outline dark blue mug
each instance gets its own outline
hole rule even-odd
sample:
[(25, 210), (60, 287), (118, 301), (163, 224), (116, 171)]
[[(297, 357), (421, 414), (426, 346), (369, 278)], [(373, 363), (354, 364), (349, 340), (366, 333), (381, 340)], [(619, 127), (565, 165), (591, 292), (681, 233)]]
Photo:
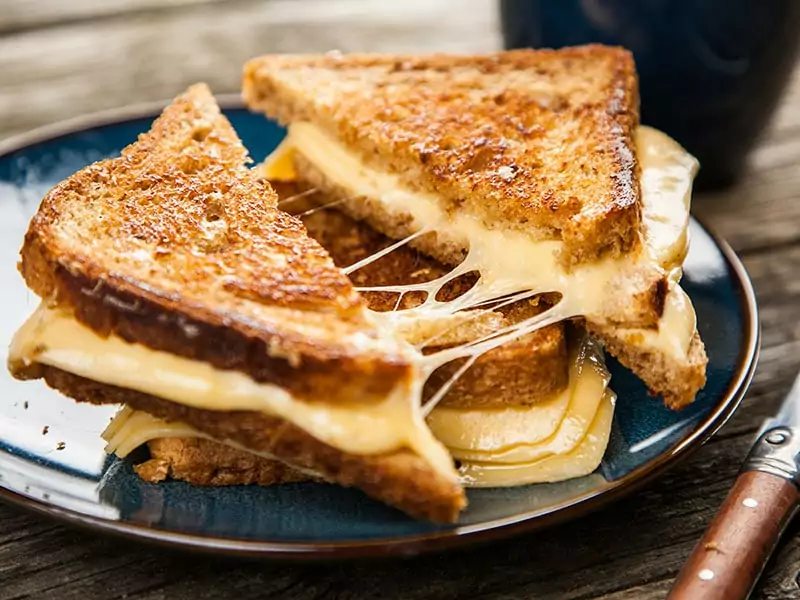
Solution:
[(702, 165), (696, 186), (703, 188), (719, 187), (731, 184), (744, 169), (747, 156), (767, 124), (792, 73), (800, 35), (800, 0), (501, 0), (501, 19), (506, 48), (539, 47), (555, 48), (595, 42), (623, 46), (633, 52), (639, 72), (642, 122), (661, 129), (676, 139), (698, 158)]

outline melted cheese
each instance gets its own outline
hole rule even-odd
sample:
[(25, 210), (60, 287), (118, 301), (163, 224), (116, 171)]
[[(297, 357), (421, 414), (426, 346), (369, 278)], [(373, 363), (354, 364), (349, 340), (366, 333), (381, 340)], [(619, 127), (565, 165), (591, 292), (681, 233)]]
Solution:
[[(599, 355), (593, 345), (583, 346), (589, 350), (572, 359), (569, 386), (565, 393), (569, 403), (561, 419), (546, 437), (541, 436), (545, 428), (535, 419), (539, 416), (536, 407), (527, 408), (470, 410), (443, 408), (436, 408), (427, 419), (434, 434), (447, 446), (454, 458), (465, 461), (508, 463), (530, 463), (551, 455), (570, 453), (584, 439), (604, 396), (610, 377)], [(440, 430), (442, 424), (446, 425), (446, 430), (456, 430), (461, 428), (462, 436), (471, 438), (467, 444), (451, 445), (449, 436), (441, 437)], [(482, 420), (486, 422), (475, 427)]]
[(100, 436), (107, 442), (105, 450), (108, 454), (115, 454), (122, 459), (145, 443), (154, 439), (190, 437), (210, 439), (210, 437), (186, 424), (178, 422), (167, 422), (142, 411), (136, 411), (126, 406), (119, 411)]
[(648, 244), (653, 260), (665, 268), (679, 267), (685, 259), (689, 243), (688, 228), (691, 200), (692, 182), (698, 167), (698, 162), (678, 144), (662, 132), (648, 127), (640, 127), (637, 136), (637, 158), (641, 168), (640, 181), (642, 197), (642, 217), (649, 240)]
[(463, 482), (467, 487), (505, 487), (529, 484), (561, 481), (584, 476), (593, 472), (600, 464), (609, 440), (612, 421), (615, 397), (610, 391), (606, 391), (586, 435), (576, 447), (567, 453), (552, 455), (534, 462), (517, 464), (493, 462), (464, 462), (458, 470)]
[[(667, 135), (646, 127), (640, 127), (637, 136), (637, 152), (642, 172), (643, 233), (645, 250), (635, 256), (595, 261), (565, 270), (560, 259), (563, 245), (560, 241), (536, 241), (521, 231), (491, 228), (468, 211), (446, 211), (437, 196), (407, 189), (397, 174), (378, 171), (366, 166), (355, 153), (309, 122), (290, 125), (286, 143), (279, 152), (298, 151), (330, 180), (356, 195), (377, 200), (389, 215), (412, 217), (411, 230), (433, 231), (469, 249), (467, 258), (454, 272), (479, 271), (482, 278), (473, 290), (453, 302), (435, 303), (436, 291), (453, 276), (422, 284), (381, 287), (387, 291), (427, 291), (429, 301), (418, 308), (378, 315), (392, 327), (402, 327), (404, 322), (417, 320), (422, 316), (447, 315), (502, 295), (527, 290), (532, 293), (561, 292), (562, 299), (553, 311), (552, 320), (540, 318), (522, 331), (519, 326), (505, 342), (557, 320), (578, 316), (603, 318), (609, 306), (629, 301), (630, 293), (625, 284), (638, 279), (641, 270), (660, 271), (680, 265), (685, 255), (688, 242), (687, 232), (692, 181), (697, 168), (697, 162)], [(665, 353), (685, 356), (694, 333), (695, 317), (693, 309), (677, 283), (681, 271), (677, 269), (666, 301), (671, 310), (655, 330), (626, 329), (629, 334), (639, 333), (649, 347)], [(466, 352), (450, 352), (428, 360), (434, 367), (458, 357), (474, 356), (476, 348)], [(480, 348), (485, 351), (504, 343), (500, 341)]]
[[(686, 357), (690, 343), (696, 332), (696, 315), (690, 299), (680, 286), (674, 285), (665, 299), (664, 311), (661, 317), (658, 330), (627, 328), (618, 328), (614, 331), (618, 337), (624, 339), (627, 343), (658, 352), (663, 352), (680, 360)], [(664, 335), (661, 331), (670, 331), (672, 335)]]
[(408, 447), (425, 457), (445, 475), (452, 474), (451, 460), (445, 449), (434, 438), (424, 423), (417, 400), (422, 381), (418, 379), (401, 385), (381, 403), (346, 405), (304, 402), (296, 399), (287, 391), (274, 385), (257, 382), (241, 372), (217, 369), (207, 363), (192, 360), (127, 342), (115, 336), (101, 337), (66, 313), (42, 304), (14, 336), (9, 353), (9, 360), (45, 364), (99, 382), (149, 394), (190, 407), (218, 411), (251, 410), (283, 418), (327, 444), (352, 454), (376, 454)]
[[(270, 453), (250, 450), (235, 442), (228, 440), (218, 440), (182, 422), (168, 422), (141, 411), (137, 411), (125, 405), (117, 413), (100, 436), (107, 442), (105, 450), (109, 454), (115, 454), (120, 458), (124, 458), (141, 445), (156, 439), (169, 438), (200, 438), (210, 440), (265, 459), (278, 461), (279, 459)], [(315, 478), (324, 478), (318, 473), (295, 465), (291, 465), (293, 469), (303, 472)]]
[(566, 416), (572, 395), (571, 387), (548, 401), (528, 406), (487, 409), (463, 409), (443, 407), (436, 407), (427, 418), (427, 423), (433, 433), (448, 449), (454, 457), (465, 456), (470, 451), (492, 452), (506, 449), (511, 446), (536, 444), (550, 437), (556, 432)]
[(277, 148), (259, 165), (254, 167), (260, 176), (271, 181), (290, 182), (296, 180), (297, 176), (294, 166), (294, 153), (288, 138), (284, 138)]
[[(438, 408), (427, 418), (431, 429), (461, 463), (459, 471), (463, 483), (470, 487), (507, 486), (547, 481), (558, 481), (588, 474), (597, 467), (607, 444), (613, 413), (614, 395), (606, 389), (609, 377), (595, 346), (582, 345), (572, 362), (569, 388), (557, 398), (543, 405), (507, 410), (465, 410)], [(254, 452), (228, 440), (215, 439), (183, 423), (167, 422), (142, 412), (123, 408), (102, 434), (107, 443), (106, 451), (124, 457), (147, 441), (167, 437), (198, 437), (211, 440), (270, 459), (276, 459), (267, 453)]]
[[(537, 479), (553, 481), (592, 471), (594, 457), (602, 452), (609, 433), (602, 428), (596, 416), (609, 378), (596, 346), (588, 340), (580, 345), (571, 363), (570, 385), (567, 391), (545, 405), (506, 411), (463, 411), (439, 408), (428, 418), (432, 431), (462, 463), (460, 470), (463, 482), (470, 486), (529, 484)], [(91, 374), (94, 379), (147, 392), (154, 387), (163, 398), (206, 408), (259, 409), (272, 415), (269, 398), (275, 390), (262, 394), (257, 406), (237, 395), (235, 386), (225, 391), (209, 382), (207, 374), (198, 377), (197, 363), (188, 369), (178, 369), (171, 356), (111, 338), (104, 340), (89, 331), (70, 318), (54, 310), (42, 307), (23, 328), (12, 344), (11, 358), (26, 357), (83, 375)], [(183, 423), (164, 421), (145, 413), (124, 408), (102, 434), (108, 443), (106, 450), (123, 457), (150, 440), (169, 437), (190, 437), (213, 438)], [(335, 426), (347, 427), (357, 442), (348, 451), (364, 450), (364, 432), (371, 431), (384, 440), (398, 433), (398, 422), (363, 422), (360, 415), (352, 423), (342, 423), (341, 411), (328, 406), (322, 409)], [(149, 383), (133, 386), (130, 379), (121, 380), (109, 373), (128, 368), (133, 378), (145, 366), (150, 374)], [(192, 381), (191, 392), (199, 394), (189, 401), (181, 388), (173, 383), (177, 374)], [(316, 428), (300, 415), (299, 422), (323, 440), (329, 433), (317, 423)], [(214, 441), (267, 458), (276, 458), (266, 453), (255, 452), (228, 440)], [(302, 415), (309, 405), (295, 401), (294, 411)], [(202, 389), (209, 389), (215, 396), (214, 400), (203, 399)], [(76, 346), (89, 353), (80, 360), (75, 355)], [(166, 386), (162, 380), (162, 367), (170, 371)], [(62, 353), (66, 335), (69, 339), (67, 354)], [(562, 455), (568, 458), (553, 461), (547, 457)], [(358, 406), (358, 413), (370, 414), (370, 410)], [(106, 352), (99, 352), (96, 343), (101, 343)], [(122, 353), (115, 347), (118, 342), (125, 349)], [(29, 332), (46, 330), (45, 336)], [(215, 378), (230, 373), (216, 372)]]

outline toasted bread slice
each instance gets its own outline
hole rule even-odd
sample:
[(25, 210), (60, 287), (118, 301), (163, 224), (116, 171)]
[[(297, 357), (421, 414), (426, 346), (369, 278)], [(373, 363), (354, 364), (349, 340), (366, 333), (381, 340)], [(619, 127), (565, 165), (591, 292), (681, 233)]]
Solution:
[(377, 401), (410, 372), (397, 344), (370, 325), (364, 313), (364, 303), (319, 244), (307, 235), (301, 222), (276, 209), (277, 198), (269, 185), (254, 178), (246, 165), (247, 153), (205, 86), (198, 85), (176, 100), (138, 141), (124, 150), (121, 157), (89, 165), (48, 192), (26, 233), (20, 269), (29, 287), (37, 294), (73, 311), (77, 319), (101, 335), (115, 334), (126, 340), (223, 368), (243, 371), (258, 382), (274, 383), (305, 399)]
[[(82, 368), (103, 360), (94, 350), (99, 344), (178, 365), (214, 370), (214, 377), (239, 377), (239, 388), (269, 383), (294, 402), (321, 410), (359, 411), (368, 402), (383, 403), (393, 390), (406, 389), (415, 374), (404, 344), (373, 326), (362, 299), (321, 246), (308, 236), (301, 222), (277, 209), (277, 197), (267, 183), (260, 182), (246, 166), (247, 153), (205, 85), (197, 85), (173, 102), (145, 135), (122, 152), (122, 157), (92, 164), (52, 189), (27, 229), (20, 269), (29, 287), (46, 301), (19, 333), (8, 368), (19, 378), (43, 377), (53, 387), (78, 400), (97, 403), (123, 403), (168, 420), (182, 420), (211, 437), (228, 439), (256, 451), (266, 450), (281, 460), (316, 472), (336, 483), (358, 486), (372, 496), (418, 517), (453, 521), (466, 500), (443, 450), (434, 458), (403, 444), (384, 452), (349, 453), (323, 442), (286, 419), (250, 410), (215, 410), (217, 404), (195, 408), (111, 384), (105, 371), (96, 373), (100, 383), (52, 365), (48, 344), (72, 349), (70, 335), (81, 336), (92, 359), (79, 361)], [(183, 379), (141, 378), (129, 387), (170, 393)], [(60, 322), (74, 334), (56, 334), (45, 344), (41, 328), (55, 327)], [(152, 463), (144, 475), (155, 476), (164, 467)], [(402, 403), (403, 415), (414, 409)]]
[(638, 176), (633, 134), (639, 122), (637, 81), (633, 59), (628, 51), (599, 45), (559, 50), (523, 50), (475, 56), (440, 55), (422, 56), (388, 55), (273, 55), (253, 59), (244, 66), (243, 92), (247, 105), (285, 123), (311, 122), (358, 153), (365, 163), (382, 170), (399, 174), (407, 188), (438, 194), (445, 210), (461, 208), (496, 226), (522, 231), (540, 239), (562, 239), (568, 262), (626, 253), (637, 245), (640, 220)]
[[(453, 522), (466, 503), (463, 488), (453, 479), (445, 478), (422, 457), (407, 449), (374, 455), (352, 455), (323, 443), (285, 420), (252, 411), (220, 412), (191, 408), (132, 390), (101, 384), (46, 365), (43, 369), (43, 376), (48, 385), (79, 401), (100, 404), (124, 404), (168, 421), (184, 422), (214, 438), (230, 440), (256, 451), (271, 454), (292, 465), (313, 471), (324, 478), (345, 486), (357, 487), (369, 495), (414, 516), (439, 522)], [(154, 464), (146, 469), (144, 475), (152, 475), (147, 471), (160, 467)]]
[(280, 461), (260, 457), (254, 454), (203, 438), (177, 437), (173, 438), (159, 438), (149, 441), (147, 445), (151, 456), (149, 460), (134, 467), (135, 471), (144, 480), (153, 483), (157, 483), (169, 478), (182, 480), (194, 485), (209, 486), (242, 485), (256, 484), (262, 486), (303, 481), (310, 479), (308, 475), (292, 468)]
[[(329, 139), (381, 176), (390, 174), (404, 191), (403, 198), (386, 199), (343, 184), (344, 163), (332, 169), (342, 176), (333, 179), (300, 147), (293, 158), (300, 178), (342, 200), (339, 209), (398, 240), (426, 227), (433, 207), (441, 215), (468, 214), (489, 230), (513, 232), (533, 241), (561, 241), (560, 258), (567, 269), (572, 264), (641, 253), (641, 206), (635, 134), (638, 127), (638, 90), (633, 60), (627, 51), (600, 45), (558, 50), (525, 50), (474, 56), (435, 55), (414, 57), (398, 55), (265, 56), (248, 62), (244, 74), (244, 98), (250, 107), (288, 124), (295, 145), (301, 137), (292, 130), (313, 127), (316, 145), (323, 138)], [(607, 299), (592, 315), (599, 323), (632, 327), (656, 327), (663, 304), (665, 273), (643, 263), (609, 289), (623, 292), (597, 295)], [(458, 230), (436, 227), (436, 235), (413, 240), (411, 244), (448, 265), (462, 261), (470, 244)]]

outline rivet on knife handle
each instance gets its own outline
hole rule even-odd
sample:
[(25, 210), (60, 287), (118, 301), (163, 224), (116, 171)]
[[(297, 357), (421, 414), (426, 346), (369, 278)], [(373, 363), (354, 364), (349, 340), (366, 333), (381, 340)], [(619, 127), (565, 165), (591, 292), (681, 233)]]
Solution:
[(798, 465), (797, 458), (800, 453), (800, 430), (790, 427), (780, 426), (764, 431), (751, 449), (742, 467), (743, 471), (754, 470), (772, 474), (793, 481), (800, 490), (800, 465)]
[(787, 427), (779, 427), (764, 432), (753, 447), (734, 485), (713, 521), (683, 567), (668, 598), (674, 600), (734, 600), (747, 598), (786, 526), (797, 508), (798, 498), (799, 471), (795, 458), (800, 450), (800, 434)]

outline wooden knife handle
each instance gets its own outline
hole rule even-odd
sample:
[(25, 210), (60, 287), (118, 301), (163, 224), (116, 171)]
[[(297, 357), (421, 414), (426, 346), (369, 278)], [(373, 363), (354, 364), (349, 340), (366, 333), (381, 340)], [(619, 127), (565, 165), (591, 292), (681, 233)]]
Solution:
[(798, 489), (791, 480), (772, 474), (754, 470), (741, 472), (734, 485), (715, 518), (681, 570), (669, 595), (668, 600), (734, 600), (748, 597), (780, 537), (798, 506)]

